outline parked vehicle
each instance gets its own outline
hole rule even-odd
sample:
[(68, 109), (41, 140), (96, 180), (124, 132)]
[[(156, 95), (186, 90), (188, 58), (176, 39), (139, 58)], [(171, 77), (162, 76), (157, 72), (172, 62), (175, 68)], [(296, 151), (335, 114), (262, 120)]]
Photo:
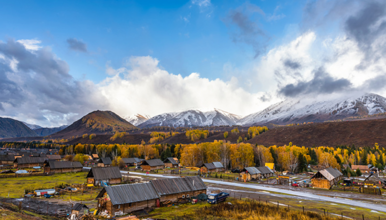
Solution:
[(46, 198), (48, 198), (52, 197), (52, 195), (46, 194), (44, 194), (45, 199)]
[(242, 172), (238, 169), (232, 169), (231, 172), (234, 173), (239, 173)]
[(299, 187), (299, 184), (297, 183), (293, 183), (292, 186), (295, 187)]
[(213, 194), (209, 194), (208, 199), (208, 203), (213, 204), (217, 204), (217, 203), (225, 201), (228, 196), (229, 198), (229, 194), (225, 192), (219, 192), (221, 193)]

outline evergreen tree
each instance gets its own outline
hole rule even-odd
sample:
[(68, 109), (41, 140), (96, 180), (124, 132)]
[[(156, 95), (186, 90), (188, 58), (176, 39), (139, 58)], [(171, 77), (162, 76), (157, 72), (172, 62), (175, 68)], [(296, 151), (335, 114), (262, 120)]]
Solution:
[(303, 154), (301, 152), (298, 156), (298, 172), (302, 172), (307, 171), (307, 162)]
[(360, 170), (361, 169), (357, 169), (356, 171), (356, 175), (359, 176), (363, 175), (362, 174)]
[(364, 148), (364, 152), (363, 155), (361, 159), (361, 164), (363, 165), (367, 165), (367, 152)]

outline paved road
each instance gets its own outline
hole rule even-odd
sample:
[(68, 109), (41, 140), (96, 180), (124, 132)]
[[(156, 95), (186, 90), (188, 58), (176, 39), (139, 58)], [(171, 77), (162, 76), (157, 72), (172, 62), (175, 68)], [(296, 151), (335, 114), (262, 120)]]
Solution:
[[(255, 184), (228, 182), (219, 181), (215, 180), (203, 179), (204, 182), (222, 185), (234, 186), (267, 191), (279, 193), (284, 193), (289, 195), (301, 197), (313, 200), (328, 201), (328, 202), (337, 203), (365, 208), (378, 211), (386, 212), (386, 205), (371, 203), (364, 202), (341, 198), (335, 198), (317, 195), (311, 193), (295, 191), (283, 189), (264, 186), (260, 186)], [(175, 178), (179, 176), (167, 176), (159, 174), (147, 174), (135, 172), (130, 172), (130, 174), (142, 175), (147, 176), (153, 177), (170, 178)], [(127, 173), (127, 171), (121, 171), (121, 173)], [(232, 191), (237, 191), (236, 189)]]

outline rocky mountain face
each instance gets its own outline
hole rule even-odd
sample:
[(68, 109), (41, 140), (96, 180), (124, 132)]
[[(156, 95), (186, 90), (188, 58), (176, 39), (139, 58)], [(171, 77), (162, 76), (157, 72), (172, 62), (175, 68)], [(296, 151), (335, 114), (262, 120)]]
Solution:
[(53, 134), (62, 130), (66, 128), (68, 126), (66, 125), (58, 127), (56, 127), (48, 128), (50, 127), (43, 127), (35, 129), (32, 130), (38, 135), (36, 136), (47, 136)]
[(243, 125), (252, 125), (257, 124), (261, 125), (270, 123), (279, 124), (286, 124), (308, 122), (321, 122), (329, 120), (336, 120), (351, 117), (372, 115), (386, 112), (386, 98), (375, 94), (367, 93), (363, 94), (343, 97), (325, 100), (321, 100), (309, 98), (295, 99), (289, 99), (273, 105), (259, 112), (247, 116), (238, 121), (238, 124)]
[(198, 110), (190, 110), (181, 112), (169, 113), (161, 114), (153, 117), (138, 125), (138, 127), (143, 128), (158, 126), (186, 127), (205, 126), (216, 126), (231, 125), (229, 126), (235, 125), (240, 118), (239, 116), (217, 109), (212, 110), (214, 111), (203, 112)]

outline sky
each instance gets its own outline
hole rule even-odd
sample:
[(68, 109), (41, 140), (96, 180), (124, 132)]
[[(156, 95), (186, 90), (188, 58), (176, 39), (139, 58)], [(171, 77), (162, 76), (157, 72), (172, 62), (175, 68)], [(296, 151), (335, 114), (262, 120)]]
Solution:
[(123, 117), (139, 114), (154, 116), (158, 114), (193, 109), (208, 111), (216, 108), (243, 116), (260, 111), (271, 105), (286, 99), (306, 97), (333, 96), (358, 92), (373, 92), (385, 96), (386, 76), (384, 72), (386, 68), (384, 56), (386, 52), (386, 2), (379, 0), (362, 1), (358, 0), (293, 0), (217, 1), (213, 0), (159, 1), (12, 1), (0, 0), (0, 117), (8, 117), (34, 124), (51, 127), (69, 124), (94, 110), (110, 110)]

